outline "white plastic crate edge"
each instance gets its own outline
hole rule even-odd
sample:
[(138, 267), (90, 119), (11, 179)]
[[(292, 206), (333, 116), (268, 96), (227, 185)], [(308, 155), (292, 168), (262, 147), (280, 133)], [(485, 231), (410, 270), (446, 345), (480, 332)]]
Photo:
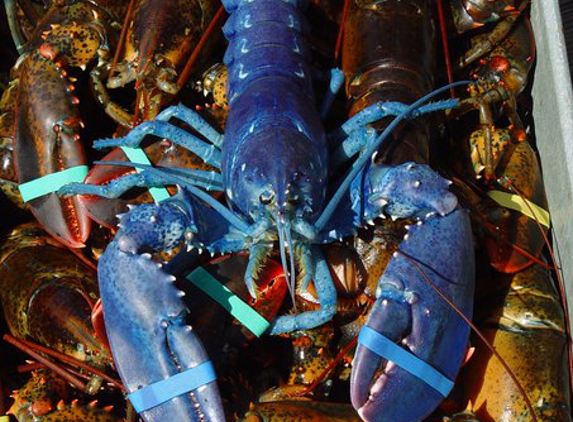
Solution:
[(533, 0), (531, 18), (536, 38), (537, 50), (537, 62), (532, 93), (534, 106), (533, 111), (537, 140), (555, 235), (560, 252), (569, 309), (573, 310), (573, 95), (558, 0)]

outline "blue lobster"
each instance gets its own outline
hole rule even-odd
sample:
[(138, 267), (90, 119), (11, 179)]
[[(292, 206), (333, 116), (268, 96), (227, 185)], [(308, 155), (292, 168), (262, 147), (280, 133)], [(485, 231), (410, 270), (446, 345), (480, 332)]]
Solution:
[[(125, 138), (97, 141), (96, 148), (116, 146), (137, 148), (148, 133), (184, 146), (221, 171), (216, 172), (136, 166), (142, 170), (100, 187), (74, 183), (59, 190), (61, 195), (86, 194), (116, 197), (134, 186), (150, 187), (178, 184), (178, 194), (158, 204), (137, 205), (120, 218), (120, 230), (103, 255), (99, 265), (99, 280), (109, 339), (120, 374), (129, 392), (172, 390), (178, 392), (139, 409), (145, 420), (216, 421), (225, 420), (209, 360), (198, 339), (184, 321), (187, 312), (173, 278), (151, 259), (150, 252), (170, 250), (184, 242), (188, 248), (206, 249), (212, 253), (230, 253), (247, 250), (251, 254), (244, 280), (253, 298), (257, 296), (257, 273), (278, 242), (283, 267), (290, 270), (290, 290), (294, 300), (295, 290), (304, 291), (312, 279), (320, 304), (319, 310), (278, 316), (270, 325), (270, 335), (312, 328), (331, 320), (336, 310), (336, 290), (320, 246), (355, 234), (357, 228), (381, 217), (416, 219), (379, 283), (377, 301), (362, 332), (354, 363), (351, 387), (352, 401), (366, 421), (418, 421), (431, 412), (447, 394), (464, 356), (470, 330), (424, 279), (427, 275), (463, 313), (471, 317), (473, 293), (473, 249), (468, 217), (448, 190), (449, 183), (425, 165), (410, 163), (392, 167), (377, 163), (373, 158), (381, 143), (402, 119), (455, 105), (455, 100), (424, 105), (437, 91), (409, 106), (395, 103), (380, 103), (354, 116), (334, 134), (326, 138), (315, 102), (301, 12), (308, 2), (301, 0), (224, 0), (223, 4), (231, 15), (223, 30), (230, 43), (224, 60), (229, 69), (228, 96), (230, 109), (225, 132), (222, 136), (193, 111), (180, 105), (167, 108), (152, 121), (137, 126)], [(203, 371), (202, 385), (180, 390), (167, 381), (194, 369)], [(344, 76), (333, 71), (330, 87), (322, 108), (325, 113)], [(348, 174), (334, 187), (329, 164), (349, 164)], [(398, 116), (381, 135), (367, 124), (389, 115)], [(172, 117), (183, 121), (200, 133), (198, 137), (168, 122)], [(228, 207), (214, 200), (205, 190), (224, 191)], [(423, 270), (414, 267), (409, 260), (415, 260)], [(421, 370), (412, 369), (412, 359)], [(337, 151), (329, 158), (329, 149)]]

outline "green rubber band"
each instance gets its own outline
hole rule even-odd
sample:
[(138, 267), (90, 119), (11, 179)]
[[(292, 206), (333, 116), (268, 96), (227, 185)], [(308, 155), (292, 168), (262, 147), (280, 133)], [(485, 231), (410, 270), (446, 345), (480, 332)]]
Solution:
[[(151, 166), (152, 164), (146, 155), (144, 151), (138, 148), (134, 148), (122, 146), (121, 148), (124, 153), (129, 160), (134, 163), (147, 165)], [(148, 188), (149, 191), (153, 198), (156, 202), (160, 202), (171, 197), (169, 193), (166, 188)], [(135, 168), (137, 172), (141, 172), (142, 169)]]
[(226, 287), (217, 280), (209, 273), (201, 267), (199, 267), (186, 276), (187, 279), (216, 301), (258, 338), (271, 326), (269, 322)]
[(507, 208), (515, 210), (520, 212), (533, 220), (537, 220), (541, 224), (550, 229), (550, 216), (549, 212), (532, 202), (518, 195), (496, 190), (488, 191), (488, 196), (501, 205)]
[(32, 200), (57, 191), (66, 184), (77, 182), (83, 182), (88, 173), (88, 166), (84, 165), (80, 165), (57, 172), (52, 173), (30, 181), (20, 184), (19, 189), (21, 195), (24, 202), (28, 202)]

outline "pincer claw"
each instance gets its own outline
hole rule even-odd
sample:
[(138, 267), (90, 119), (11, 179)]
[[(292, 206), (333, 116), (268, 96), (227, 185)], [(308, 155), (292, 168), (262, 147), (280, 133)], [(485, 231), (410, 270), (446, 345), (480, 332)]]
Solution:
[(449, 392), (453, 385), (453, 381), (464, 359), (469, 335), (469, 327), (458, 314), (457, 309), (469, 318), (472, 312), (474, 271), (472, 238), (468, 215), (463, 210), (457, 209), (444, 217), (434, 216), (419, 224), (410, 226), (408, 236), (402, 242), (398, 253), (393, 257), (379, 282), (376, 302), (360, 334), (351, 377), (351, 399), (362, 418), (369, 422), (399, 421), (404, 422), (418, 422), (431, 413)]

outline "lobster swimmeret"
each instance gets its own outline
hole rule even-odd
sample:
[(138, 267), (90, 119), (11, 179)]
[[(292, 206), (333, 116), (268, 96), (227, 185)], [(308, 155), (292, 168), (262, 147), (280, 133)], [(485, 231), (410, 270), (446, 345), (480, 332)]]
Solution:
[[(225, 136), (220, 135), (192, 111), (180, 105), (166, 109), (154, 121), (141, 124), (122, 139), (98, 141), (97, 147), (122, 146), (137, 147), (148, 133), (187, 147), (222, 173), (145, 167), (143, 171), (112, 182), (107, 186), (69, 185), (60, 194), (95, 194), (114, 197), (135, 186), (181, 185), (180, 194), (159, 204), (138, 206), (122, 217), (119, 232), (100, 260), (99, 278), (108, 334), (118, 369), (130, 392), (206, 362), (207, 357), (192, 330), (184, 326), (185, 308), (170, 276), (145, 252), (170, 250), (184, 241), (189, 248), (206, 248), (212, 253), (228, 253), (249, 250), (250, 258), (245, 277), (251, 295), (257, 296), (256, 275), (278, 241), (283, 268), (290, 269), (290, 288), (304, 291), (312, 279), (321, 305), (320, 310), (280, 316), (271, 323), (270, 334), (317, 327), (333, 317), (336, 307), (336, 290), (319, 245), (355, 234), (358, 227), (379, 217), (418, 219), (401, 246), (404, 253), (420, 263), (437, 285), (466, 313), (471, 313), (473, 282), (473, 256), (467, 214), (458, 208), (456, 197), (446, 189), (450, 184), (425, 165), (406, 163), (394, 167), (373, 162), (372, 155), (399, 121), (418, 109), (429, 97), (408, 106), (396, 103), (378, 103), (355, 116), (331, 138), (346, 150), (363, 150), (332, 197), (328, 198), (328, 143), (314, 101), (301, 11), (306, 2), (294, 0), (230, 0), (222, 2), (231, 15), (223, 31), (230, 41), (225, 60), (229, 70), (229, 114)], [(391, 342), (402, 340), (404, 354), (416, 354), (450, 379), (454, 377), (465, 353), (468, 330), (404, 257), (396, 256), (379, 282), (378, 301), (370, 318), (368, 332), (371, 338), (390, 337)], [(433, 410), (442, 398), (432, 386), (401, 368), (387, 366), (392, 381), (382, 378), (375, 382), (374, 396), (361, 416), (368, 420), (391, 420), (405, 407), (385, 395), (384, 390), (411, 391), (412, 411), (400, 420), (416, 421)], [(210, 382), (189, 394), (183, 394), (141, 414), (147, 420), (223, 420), (215, 384)], [(358, 355), (355, 364), (368, 381), (374, 378), (381, 361), (369, 350)], [(367, 124), (389, 115), (400, 115), (381, 136)], [(167, 122), (172, 117), (185, 121), (210, 142), (205, 141)], [(200, 188), (224, 191), (229, 207), (222, 206)], [(341, 73), (332, 71), (331, 94), (342, 84)], [(454, 105), (449, 103), (427, 106), (425, 112)], [(385, 317), (393, 318), (394, 311), (399, 322), (388, 327)], [(369, 384), (359, 384), (360, 395), (368, 394)], [(140, 362), (146, 362), (146, 371), (140, 370)]]

